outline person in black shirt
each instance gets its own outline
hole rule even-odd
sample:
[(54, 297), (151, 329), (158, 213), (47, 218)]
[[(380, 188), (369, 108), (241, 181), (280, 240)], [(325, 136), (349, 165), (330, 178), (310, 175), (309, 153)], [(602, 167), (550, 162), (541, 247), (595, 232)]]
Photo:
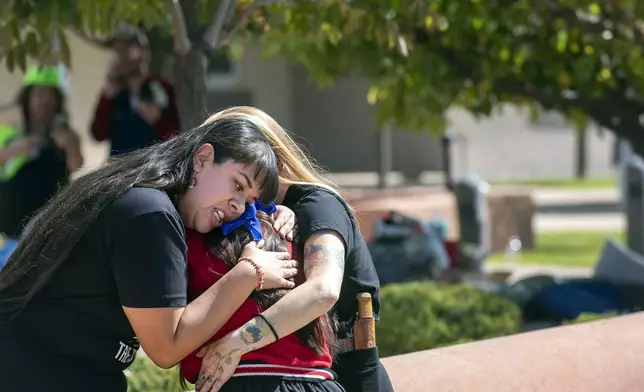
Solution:
[(190, 304), (186, 299), (186, 250), (185, 229), (206, 233), (243, 213), (247, 202), (273, 200), (278, 188), (276, 158), (269, 143), (252, 121), (242, 118), (227, 118), (194, 129), (160, 144), (110, 159), (106, 164), (76, 180), (53, 197), (28, 225), (23, 238), (0, 274), (0, 378), (2, 391), (88, 391), (123, 392), (128, 388), (123, 370), (132, 363), (140, 343), (148, 357), (161, 367), (171, 367), (209, 339), (237, 309), (254, 289), (292, 287), (297, 264), (288, 253), (265, 252), (252, 242), (244, 248), (243, 259), (225, 276)]
[(28, 219), (54, 195), (59, 188), (66, 185), (69, 181), (70, 173), (80, 168), (83, 162), (79, 138), (66, 121), (65, 98), (60, 85), (58, 70), (53, 67), (34, 67), (28, 69), (17, 101), (21, 113), (22, 121), (20, 125), (0, 125), (0, 236), (4, 240), (0, 246), (0, 269), (16, 244)]
[[(210, 117), (204, 124), (230, 117), (246, 118), (255, 122), (272, 145), (278, 160), (280, 183), (276, 204), (282, 204), (295, 212), (298, 227), (297, 252), (306, 264), (330, 269), (339, 274), (341, 285), (336, 285), (334, 279), (328, 279), (328, 284), (309, 285), (307, 290), (297, 291), (301, 286), (291, 292), (262, 314), (272, 328), (261, 329), (258, 340), (253, 346), (254, 350), (273, 341), (271, 336), (283, 337), (295, 331), (334, 307), (340, 323), (338, 333), (343, 349), (334, 362), (333, 370), (339, 375), (338, 380), (348, 392), (386, 392), (394, 390), (386, 370), (379, 360), (377, 348), (362, 350), (353, 350), (353, 327), (357, 317), (357, 294), (368, 293), (373, 297), (373, 314), (378, 320), (380, 310), (379, 283), (373, 261), (358, 227), (354, 211), (341, 197), (335, 187), (322, 177), (314, 163), (270, 116), (251, 107), (237, 107), (222, 111)], [(252, 328), (252, 323), (248, 323), (238, 330), (203, 349), (202, 377), (208, 377), (216, 373), (215, 359), (234, 346), (235, 335), (243, 335), (248, 328)], [(280, 305), (291, 310), (292, 315), (288, 324), (279, 318)], [(304, 278), (310, 278), (310, 271), (304, 270)], [(227, 374), (232, 374), (232, 370), (228, 369)], [(233, 360), (231, 367), (237, 366)]]

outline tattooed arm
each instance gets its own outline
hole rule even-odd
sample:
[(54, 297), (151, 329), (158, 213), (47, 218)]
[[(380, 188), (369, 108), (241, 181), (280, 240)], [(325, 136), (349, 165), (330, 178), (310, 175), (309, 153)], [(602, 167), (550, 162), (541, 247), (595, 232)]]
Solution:
[[(345, 243), (335, 231), (325, 230), (316, 232), (307, 239), (304, 248), (304, 270), (306, 281), (290, 292), (262, 314), (271, 324), (280, 338), (295, 332), (317, 318), (328, 312), (335, 304), (339, 297), (344, 273), (345, 255)], [(272, 331), (261, 318), (256, 318), (240, 329), (241, 333), (253, 328), (258, 331), (254, 335), (260, 338), (247, 343), (248, 351), (256, 350), (275, 340)]]
[[(345, 254), (345, 245), (340, 235), (333, 230), (316, 231), (307, 239), (304, 249), (304, 269), (306, 281), (292, 290), (262, 314), (271, 324), (280, 338), (293, 333), (329, 311), (338, 300), (344, 272)], [(204, 348), (200, 354), (203, 358), (202, 370), (197, 386), (198, 391), (216, 391), (231, 375), (243, 354), (258, 349), (274, 342), (275, 338), (270, 326), (260, 317), (256, 317), (218, 341)]]

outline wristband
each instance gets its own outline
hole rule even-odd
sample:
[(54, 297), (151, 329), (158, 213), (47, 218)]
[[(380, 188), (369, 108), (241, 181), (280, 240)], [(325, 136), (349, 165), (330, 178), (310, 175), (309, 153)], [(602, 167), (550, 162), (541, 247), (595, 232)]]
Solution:
[(279, 337), (276, 331), (272, 325), (267, 319), (265, 319), (267, 318), (260, 313), (256, 316), (259, 317), (267, 324), (267, 325), (273, 334), (277, 342), (279, 339)]
[(262, 290), (264, 285), (264, 274), (262, 271), (261, 267), (251, 259), (246, 257), (241, 257), (238, 262), (248, 262), (254, 269), (258, 279), (258, 284), (256, 288), (256, 290)]

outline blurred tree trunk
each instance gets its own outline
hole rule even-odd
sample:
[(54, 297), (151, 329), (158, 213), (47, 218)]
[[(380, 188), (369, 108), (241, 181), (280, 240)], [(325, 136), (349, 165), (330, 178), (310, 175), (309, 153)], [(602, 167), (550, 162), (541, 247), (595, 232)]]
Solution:
[(172, 37), (162, 31), (158, 28), (154, 28), (146, 31), (150, 46), (149, 65), (149, 70), (152, 75), (173, 82), (173, 74), (171, 65), (173, 52), (172, 45)]

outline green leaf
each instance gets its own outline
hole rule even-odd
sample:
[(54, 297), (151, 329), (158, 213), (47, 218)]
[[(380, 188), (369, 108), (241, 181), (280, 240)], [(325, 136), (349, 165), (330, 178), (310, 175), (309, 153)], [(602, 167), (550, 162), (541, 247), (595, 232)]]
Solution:
[(376, 86), (371, 86), (368, 91), (367, 98), (367, 100), (370, 105), (374, 105), (377, 103), (378, 99), (379, 88)]
[(556, 47), (557, 51), (561, 53), (565, 51), (568, 45), (568, 32), (564, 30), (560, 30), (557, 34), (556, 43)]
[(23, 45), (19, 45), (14, 48), (14, 53), (16, 65), (18, 66), (20, 70), (24, 72), (26, 69), (26, 59), (27, 59), (25, 47)]
[(25, 45), (27, 52), (28, 56), (34, 57), (38, 56), (39, 49), (38, 40), (36, 33), (34, 31), (30, 31), (27, 35), (25, 41), (24, 45)]
[(434, 24), (434, 20), (432, 16), (430, 15), (429, 15), (425, 17), (425, 21), (424, 19), (426, 29), (430, 29), (433, 25)]
[(601, 13), (601, 9), (599, 5), (596, 3), (592, 3), (588, 6), (588, 10), (591, 14), (595, 15), (599, 15)]

